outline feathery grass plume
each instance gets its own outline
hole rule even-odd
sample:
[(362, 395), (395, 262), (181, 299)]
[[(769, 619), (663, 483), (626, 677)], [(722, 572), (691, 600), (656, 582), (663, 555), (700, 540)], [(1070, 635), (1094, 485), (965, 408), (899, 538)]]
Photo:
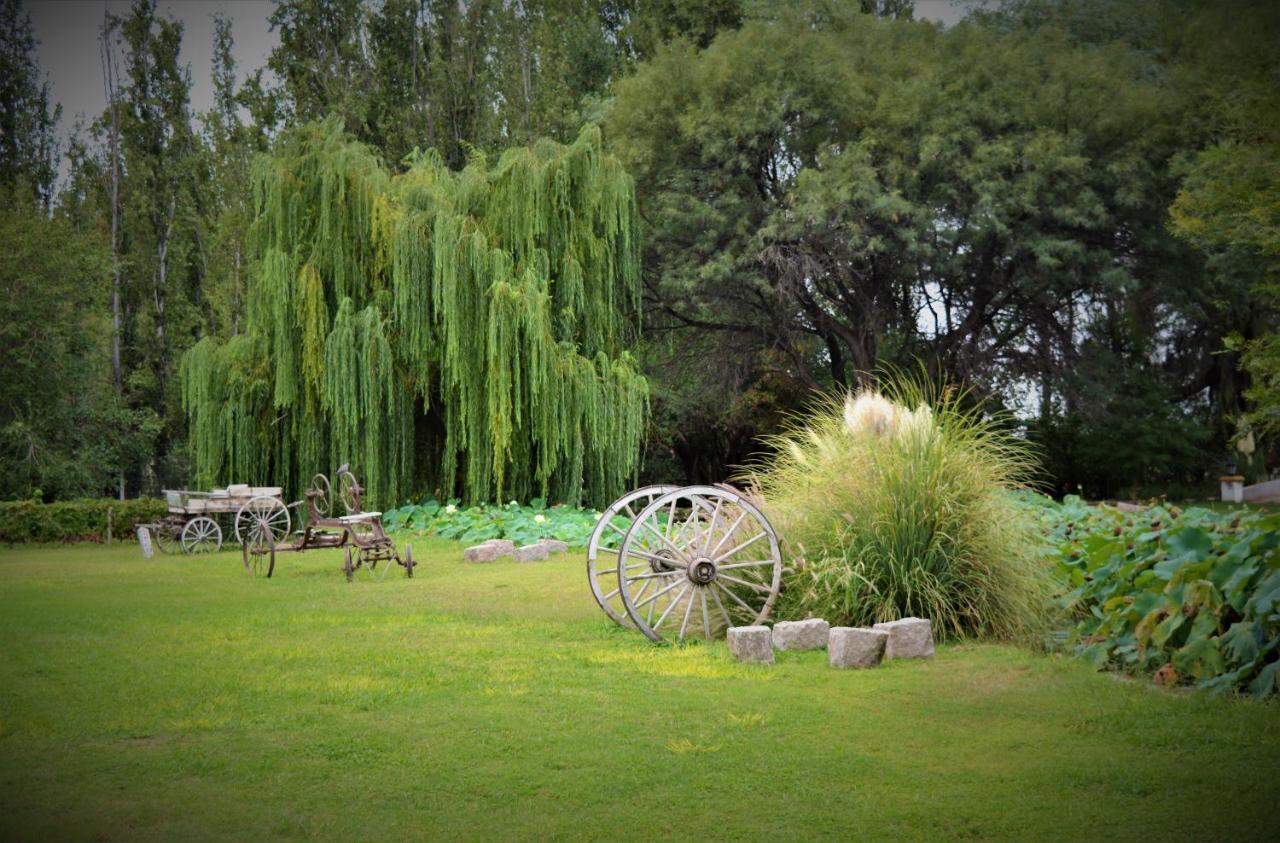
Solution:
[(1027, 444), (977, 409), (966, 406), (964, 394), (951, 389), (933, 389), (923, 380), (896, 376), (880, 391), (868, 390), (822, 401), (809, 415), (772, 440), (774, 454), (751, 469), (745, 478), (760, 491), (769, 515), (793, 560), (776, 611), (781, 618), (824, 617), (834, 625), (867, 625), (906, 616), (928, 617), (940, 635), (1028, 639), (1041, 629), (1052, 588), (1050, 574), (1039, 558), (1040, 539), (1035, 525), (1009, 492), (1030, 483), (1037, 464)]
[(367, 486), (366, 502), (375, 507), (432, 491), (473, 501), (540, 497), (601, 505), (621, 491), (638, 460), (648, 400), (647, 384), (627, 351), (639, 333), (639, 257), (633, 181), (614, 160), (602, 154), (599, 130), (589, 126), (569, 146), (546, 141), (505, 152), (493, 167), (477, 152), (462, 172), (450, 172), (436, 153), (415, 153), (405, 174), (390, 176), (372, 151), (344, 135), (337, 120), (296, 127), (254, 165), (256, 273), (249, 282), (245, 341), (199, 342), (183, 361), (185, 410), (190, 420), (197, 477), (201, 484), (235, 481), (284, 486), (298, 496), (313, 473), (350, 461)]

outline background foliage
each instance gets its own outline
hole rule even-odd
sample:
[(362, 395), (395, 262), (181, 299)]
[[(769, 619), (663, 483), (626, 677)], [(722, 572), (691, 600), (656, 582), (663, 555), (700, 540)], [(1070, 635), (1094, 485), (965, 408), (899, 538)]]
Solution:
[(1154, 672), (1156, 680), (1171, 685), (1186, 682), (1217, 690), (1245, 690), (1262, 697), (1280, 689), (1280, 524), (1280, 512), (1259, 510), (1216, 511), (1161, 505), (1133, 513), (1088, 505), (1071, 495), (1061, 505), (1043, 498), (1033, 501), (1054, 544), (1056, 562), (1067, 589), (1061, 603), (1076, 617), (1069, 643), (1091, 664), (1134, 672)]
[[(253, 229), (255, 156), (289, 159), (305, 122), (327, 116), (397, 188), (427, 161), (456, 177), (483, 152), (575, 141), (585, 123), (603, 126), (603, 150), (635, 178), (644, 333), (635, 354), (653, 400), (643, 440), (643, 480), (720, 481), (749, 459), (818, 390), (860, 385), (881, 365), (923, 362), (932, 376), (965, 385), (983, 408), (1012, 410), (1045, 455), (1049, 488), (1098, 496), (1207, 492), (1237, 440), (1258, 446), (1240, 465), (1251, 480), (1276, 467), (1277, 367), (1277, 83), (1280, 10), (1264, 0), (1009, 0), (984, 5), (950, 28), (913, 19), (911, 2), (588, 0), (386, 0), (281, 0), (268, 23), (281, 37), (265, 69), (235, 66), (232, 20), (218, 21), (211, 68), (184, 62), (184, 29), (145, 0), (104, 19), (102, 67), (109, 106), (58, 144), (59, 113), (35, 59), (34, 37), (21, 0), (0, 2), (0, 180), (4, 193), (4, 306), (18, 310), (36, 288), (49, 291), (33, 323), (8, 327), (0, 364), (18, 375), (0, 391), (0, 496), (141, 494), (210, 476), (209, 429), (193, 428), (183, 404), (183, 354), (204, 340), (243, 362), (262, 353), (253, 293), (300, 281)], [(330, 456), (289, 416), (269, 433), (298, 439), (288, 462)], [(42, 395), (30, 350), (45, 343), (64, 396)], [(536, 450), (513, 451), (502, 480), (543, 473)], [(215, 107), (195, 115), (189, 102), (193, 75), (213, 77)], [(392, 450), (439, 452), (440, 429), (417, 428)], [(353, 443), (361, 469), (389, 481), (397, 456), (378, 460)], [(254, 407), (308, 399), (273, 383)], [(353, 299), (349, 330), (369, 333), (368, 301)], [(416, 497), (436, 492), (437, 480), (404, 467)], [(327, 319), (337, 321), (341, 300), (326, 286)], [(396, 327), (386, 324), (394, 354), (404, 353)], [(568, 500), (575, 480), (546, 490)], [(384, 273), (372, 251), (358, 261)], [(505, 431), (483, 445), (503, 451)], [(599, 488), (623, 482), (617, 470)]]
[(167, 502), (158, 498), (141, 498), (122, 501), (96, 498), (79, 500), (67, 500), (46, 504), (36, 500), (0, 501), (0, 542), (8, 544), (32, 542), (86, 541), (103, 542), (109, 535), (116, 541), (136, 542), (133, 532), (139, 524), (154, 522), (167, 514)]

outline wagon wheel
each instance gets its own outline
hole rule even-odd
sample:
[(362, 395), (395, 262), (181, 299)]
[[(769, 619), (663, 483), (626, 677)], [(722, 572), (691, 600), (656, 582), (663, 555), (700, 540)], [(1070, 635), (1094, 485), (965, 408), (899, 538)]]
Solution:
[(771, 611), (781, 586), (782, 560), (777, 537), (764, 515), (739, 492), (710, 486), (690, 486), (659, 496), (640, 512), (623, 540), (617, 571), (620, 594), (628, 616), (640, 631), (656, 642), (668, 638), (681, 642), (693, 634), (710, 640), (723, 634), (728, 627), (762, 623)]
[(270, 578), (274, 570), (276, 541), (274, 534), (269, 524), (262, 520), (255, 524), (246, 526), (244, 533), (245, 538), (241, 543), (243, 563), (248, 574)]
[[(589, 539), (587, 550), (587, 573), (593, 596), (598, 604), (609, 617), (621, 625), (630, 625), (618, 588), (616, 559), (627, 529), (640, 511), (655, 499), (680, 487), (667, 485), (651, 485), (631, 491), (611, 503), (602, 513)], [(626, 526), (618, 525), (617, 520), (626, 520)], [(603, 563), (599, 561), (601, 552), (606, 555)]]
[(315, 509), (321, 516), (329, 516), (333, 503), (333, 496), (332, 487), (326, 475), (318, 472), (311, 480), (310, 488), (321, 493), (314, 498)]
[(339, 473), (340, 499), (348, 515), (355, 514), (361, 512), (361, 489), (352, 473), (344, 468)]
[(182, 529), (182, 523), (175, 524), (172, 519), (167, 519), (154, 525), (150, 525), (155, 546), (164, 554), (172, 554), (178, 552), (180, 548), (180, 537)]
[(272, 533), (273, 544), (278, 544), (284, 541), (290, 533), (291, 519), (287, 508), (279, 499), (268, 496), (259, 496), (251, 499), (241, 507), (237, 513), (234, 524), (235, 539), (242, 544), (249, 538), (249, 530), (264, 527)]
[(412, 555), (412, 550), (410, 545), (406, 545), (406, 548), (404, 558), (401, 563), (405, 569), (407, 578), (412, 578), (415, 564)]
[(222, 530), (215, 520), (206, 516), (200, 516), (187, 522), (181, 533), (181, 545), (184, 552), (188, 554), (198, 554), (214, 552), (220, 549), (222, 542)]
[(353, 581), (355, 566), (352, 555), (351, 547), (349, 545), (344, 548), (344, 565), (343, 569), (347, 580), (349, 583)]

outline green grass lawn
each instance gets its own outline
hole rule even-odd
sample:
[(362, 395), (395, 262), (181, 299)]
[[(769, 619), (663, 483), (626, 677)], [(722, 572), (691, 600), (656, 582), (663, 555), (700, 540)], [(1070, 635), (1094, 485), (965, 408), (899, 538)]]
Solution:
[(818, 839), (1277, 839), (1280, 831), (1280, 706), (1117, 680), (1069, 659), (991, 645), (943, 646), (931, 662), (892, 662), (872, 672), (832, 672), (823, 653), (780, 654), (775, 667), (737, 665), (722, 645), (661, 648), (609, 624), (590, 598), (579, 553), (541, 563), (464, 565), (457, 545), (417, 541), (418, 577), (345, 583), (334, 552), (281, 557), (273, 580), (247, 579), (236, 554), (142, 561), (135, 545), (13, 548), (0, 551), (0, 836), (15, 839), (499, 839), (591, 838)]

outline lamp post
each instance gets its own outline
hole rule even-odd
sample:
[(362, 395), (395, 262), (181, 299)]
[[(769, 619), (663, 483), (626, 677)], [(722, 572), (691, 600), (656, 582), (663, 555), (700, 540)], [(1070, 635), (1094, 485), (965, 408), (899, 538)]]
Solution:
[(1220, 478), (1221, 492), (1221, 500), (1225, 502), (1239, 503), (1243, 502), (1243, 477), (1237, 473), (1238, 467), (1237, 463), (1233, 456), (1229, 456), (1225, 464), (1226, 474)]

